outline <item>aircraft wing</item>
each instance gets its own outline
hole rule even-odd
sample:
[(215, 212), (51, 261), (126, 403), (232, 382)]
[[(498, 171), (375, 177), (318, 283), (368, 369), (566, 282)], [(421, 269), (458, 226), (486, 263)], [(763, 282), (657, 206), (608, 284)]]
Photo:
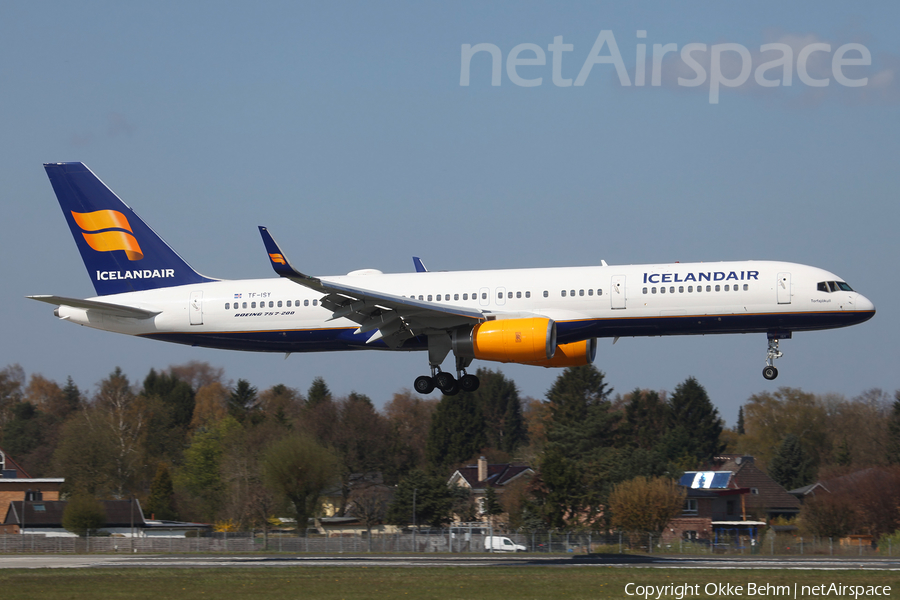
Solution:
[(359, 324), (356, 334), (377, 330), (367, 343), (382, 340), (391, 347), (398, 347), (408, 338), (487, 320), (487, 314), (479, 310), (432, 302), (428, 302), (334, 282), (304, 274), (294, 268), (289, 262), (265, 226), (259, 229), (272, 266), (277, 274), (325, 295), (321, 300), (321, 305), (333, 313), (332, 319), (347, 318)]
[(58, 306), (67, 306), (89, 310), (95, 310), (112, 316), (141, 319), (148, 319), (157, 315), (162, 311), (154, 311), (133, 307), (98, 301), (77, 299), (50, 295), (34, 295), (27, 298)]

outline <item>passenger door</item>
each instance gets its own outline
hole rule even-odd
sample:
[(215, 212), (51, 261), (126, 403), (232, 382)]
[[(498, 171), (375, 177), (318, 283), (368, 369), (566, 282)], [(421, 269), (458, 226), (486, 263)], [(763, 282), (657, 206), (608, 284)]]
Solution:
[(778, 304), (791, 304), (791, 273), (778, 273), (777, 290), (777, 300)]
[(622, 275), (617, 275), (612, 277), (610, 294), (611, 298), (611, 309), (626, 309), (626, 276)]
[(203, 325), (202, 299), (203, 291), (196, 291), (191, 293), (189, 305), (190, 325)]

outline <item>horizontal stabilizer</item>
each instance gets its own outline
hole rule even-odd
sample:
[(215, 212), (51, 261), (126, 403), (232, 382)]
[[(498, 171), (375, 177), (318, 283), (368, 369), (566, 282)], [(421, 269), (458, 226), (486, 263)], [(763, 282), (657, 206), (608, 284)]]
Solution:
[(88, 310), (95, 310), (108, 315), (127, 318), (146, 319), (154, 317), (161, 312), (104, 302), (71, 298), (49, 295), (35, 295), (26, 297), (35, 300), (58, 306), (68, 306)]

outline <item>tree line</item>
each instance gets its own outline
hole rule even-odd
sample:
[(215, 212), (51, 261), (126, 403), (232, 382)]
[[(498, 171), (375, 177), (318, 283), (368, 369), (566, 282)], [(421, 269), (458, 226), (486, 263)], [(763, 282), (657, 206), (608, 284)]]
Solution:
[[(890, 532), (900, 528), (900, 508), (876, 507), (878, 494), (867, 504), (854, 497), (872, 478), (884, 488), (900, 478), (891, 465), (900, 465), (900, 398), (873, 389), (851, 399), (784, 388), (751, 396), (740, 409), (737, 425), (727, 428), (702, 385), (690, 376), (670, 392), (639, 389), (617, 395), (594, 365), (562, 370), (543, 399), (521, 398), (514, 381), (491, 369), (478, 369), (481, 386), (474, 392), (435, 399), (400, 390), (377, 411), (371, 398), (358, 392), (335, 398), (321, 377), (304, 393), (280, 384), (261, 391), (245, 379), (227, 383), (223, 370), (199, 361), (151, 371), (137, 384), (118, 368), (86, 394), (69, 379), (62, 385), (12, 365), (0, 371), (0, 446), (34, 477), (66, 477), (65, 491), (70, 497), (117, 498), (138, 497), (149, 517), (215, 523), (224, 528), (267, 527), (273, 516), (291, 515), (301, 523), (320, 512), (323, 493), (333, 502), (335, 515), (353, 515), (369, 526), (383, 522), (440, 526), (455, 516), (471, 521), (481, 514), (506, 514), (509, 528), (627, 528), (626, 517), (634, 497), (656, 498), (667, 514), (678, 514), (683, 494), (673, 483), (683, 471), (700, 469), (720, 452), (755, 455), (757, 464), (788, 489), (827, 479), (836, 481), (831, 499), (818, 499), (800, 516), (808, 529), (848, 532), (858, 530)], [(495, 463), (514, 462), (531, 466), (536, 474), (511, 485), (500, 494), (489, 487), (485, 501), (477, 507), (467, 489), (449, 489), (446, 482), (456, 468), (474, 463), (480, 455)], [(664, 524), (666, 516), (631, 516), (632, 522)]]

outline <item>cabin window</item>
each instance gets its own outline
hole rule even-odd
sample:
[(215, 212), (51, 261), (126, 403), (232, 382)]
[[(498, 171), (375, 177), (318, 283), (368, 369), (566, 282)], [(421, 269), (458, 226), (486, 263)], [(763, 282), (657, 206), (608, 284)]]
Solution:
[(730, 292), (729, 285), (726, 284), (724, 287), (724, 291), (728, 292), (729, 290)]
[(277, 307), (281, 308), (282, 306), (282, 302), (280, 299), (277, 303)]
[(432, 301), (433, 297), (432, 295), (428, 295), (427, 297), (427, 301)]
[(316, 299), (315, 298), (312, 302), (313, 306), (317, 306), (318, 304), (318, 300)]
[(713, 291), (712, 290), (711, 285), (707, 285), (706, 287), (706, 291), (709, 292)]
[(502, 299), (503, 297), (503, 292), (498, 292), (497, 297), (498, 299)]
[(484, 292), (482, 294), (482, 300), (487, 300), (487, 294), (488, 293)]
[(602, 293), (602, 289), (598, 289), (597, 291), (597, 295), (600, 296), (602, 296), (603, 292)]
[(570, 293), (570, 294), (573, 298), (575, 295), (575, 290), (571, 290)]
[(247, 302), (243, 302), (242, 304), (242, 308), (246, 309), (247, 307)]
[(642, 290), (643, 295), (648, 293), (648, 289), (649, 288), (645, 287)]
[(749, 287), (748, 283), (743, 285), (743, 290), (746, 291), (748, 291)]
[(463, 300), (468, 300), (468, 295), (469, 294), (465, 293), (463, 295)]
[(589, 289), (588, 292), (588, 296), (593, 296), (593, 289)]
[(530, 290), (525, 292), (525, 297), (528, 298), (532, 297), (531, 296)]
[(681, 293), (684, 293), (684, 286), (679, 286), (678, 290), (680, 294)]
[(656, 294), (657, 293), (657, 289), (655, 286), (651, 288), (651, 292), (652, 294)]
[(251, 303), (251, 308), (254, 309), (256, 308), (256, 304), (257, 304), (255, 301)]
[(564, 290), (561, 291), (561, 296), (564, 297), (566, 297), (566, 291)]
[(520, 292), (516, 292), (516, 297), (517, 299), (521, 299), (522, 297), (522, 293)]
[(307, 299), (308, 300), (304, 300), (304, 306), (309, 306), (309, 300)]
[(290, 300), (286, 301), (286, 307), (288, 307), (288, 308), (292, 306), (292, 302), (293, 301)]
[(720, 285), (717, 284), (715, 287), (715, 291), (718, 292), (720, 291)]
[(661, 294), (665, 294), (666, 292), (666, 288), (664, 287), (660, 287), (660, 292)]
[(672, 286), (669, 288), (669, 292), (671, 293), (675, 293), (675, 288), (676, 287)]
[(508, 292), (508, 296), (506, 296), (510, 299), (514, 298), (513, 297), (513, 292), (509, 291), (511, 292)]
[(225, 304), (225, 309), (228, 310), (230, 309), (230, 304), (228, 303)]
[(580, 290), (579, 291), (579, 296), (582, 297), (584, 296), (584, 290), (582, 289)]
[(694, 292), (693, 291), (693, 286), (688, 286), (688, 293)]
[(546, 289), (544, 292), (543, 290), (543, 297), (546, 298), (548, 297), (549, 293)]

